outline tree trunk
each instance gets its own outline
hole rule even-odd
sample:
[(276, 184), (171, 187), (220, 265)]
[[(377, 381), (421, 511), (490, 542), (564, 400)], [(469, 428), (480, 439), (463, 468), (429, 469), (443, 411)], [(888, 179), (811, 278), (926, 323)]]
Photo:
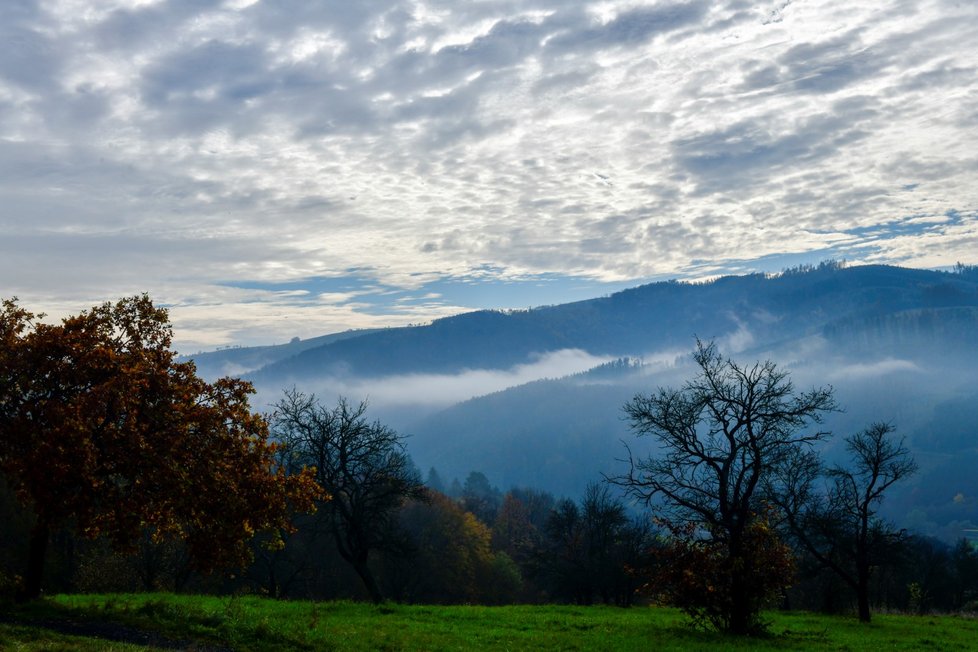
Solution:
[[(744, 591), (738, 589), (741, 587), (734, 587), (731, 593), (733, 599), (729, 615), (728, 628), (728, 633), (741, 636), (753, 633), (752, 629), (754, 617), (749, 601), (744, 595)], [(735, 578), (734, 582), (739, 581)]]
[(369, 551), (366, 547), (357, 545), (346, 536), (342, 530), (334, 525), (333, 533), (339, 555), (352, 566), (362, 581), (372, 602), (378, 604), (384, 601), (379, 587), (368, 565)]
[(21, 601), (27, 601), (36, 599), (40, 597), (44, 569), (44, 565), (49, 539), (49, 525), (46, 519), (39, 517), (30, 532), (27, 570), (22, 591), (18, 596)]
[(756, 615), (754, 612), (755, 606), (750, 599), (749, 588), (751, 580), (752, 566), (749, 559), (742, 549), (741, 542), (738, 537), (731, 536), (731, 540), (728, 544), (730, 593), (731, 602), (729, 608), (727, 624), (727, 632), (736, 635), (751, 635)]
[(871, 619), (869, 600), (870, 566), (868, 546), (868, 517), (864, 515), (861, 526), (860, 537), (857, 547), (856, 561), (857, 567), (857, 594), (858, 616), (860, 622), (869, 623)]
[(276, 599), (280, 597), (280, 590), (278, 581), (276, 576), (274, 558), (274, 556), (271, 560), (267, 560), (267, 569), (268, 569), (266, 585), (266, 591), (268, 596)]
[(356, 572), (361, 579), (372, 601), (376, 604), (383, 602), (383, 596), (375, 579), (366, 562), (356, 561), (351, 563)]
[(869, 573), (860, 568), (859, 573), (857, 592), (858, 612), (858, 617), (861, 622), (867, 623), (871, 622), (871, 616), (869, 600)]

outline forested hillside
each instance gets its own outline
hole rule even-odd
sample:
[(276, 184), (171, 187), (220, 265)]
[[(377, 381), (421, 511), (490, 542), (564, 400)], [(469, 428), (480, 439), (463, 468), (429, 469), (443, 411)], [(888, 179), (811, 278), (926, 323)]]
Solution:
[[(373, 412), (409, 436), (408, 450), (423, 470), (434, 467), (449, 481), (478, 469), (500, 486), (531, 485), (565, 495), (578, 495), (587, 483), (615, 470), (625, 452), (620, 440), (632, 438), (620, 408), (630, 397), (666, 385), (681, 385), (687, 372), (685, 357), (697, 338), (716, 341), (722, 350), (742, 361), (770, 359), (791, 369), (799, 385), (831, 383), (844, 410), (829, 417), (829, 426), (841, 437), (877, 419), (892, 422), (907, 439), (921, 463), (921, 472), (894, 495), (888, 506), (919, 530), (952, 539), (972, 522), (978, 502), (978, 482), (971, 471), (978, 464), (974, 424), (978, 422), (978, 398), (973, 387), (978, 359), (978, 272), (964, 265), (951, 272), (828, 263), (778, 274), (725, 277), (703, 283), (665, 282), (650, 284), (592, 300), (515, 312), (481, 311), (438, 320), (429, 325), (361, 333), (353, 332), (277, 347), (220, 351), (199, 357), (209, 370), (234, 362), (272, 360), (249, 375), (270, 403), (293, 384), (331, 400), (343, 394), (352, 400), (370, 399)], [(551, 370), (546, 355), (572, 349), (598, 368), (583, 375)], [(511, 371), (538, 364), (536, 376)], [(824, 445), (830, 457), (839, 446), (831, 440)]]
[[(675, 346), (617, 358), (592, 350), (536, 351), (511, 368), (358, 377), (320, 377), (277, 389), (264, 415), (250, 412), (248, 384), (225, 378), (210, 385), (188, 364), (173, 362), (166, 316), (144, 296), (104, 305), (54, 326), (39, 325), (13, 301), (4, 302), (4, 451), (0, 591), (31, 597), (48, 590), (256, 591), (276, 596), (465, 603), (557, 602), (631, 604), (637, 600), (666, 600), (723, 632), (763, 632), (762, 609), (784, 598), (803, 608), (837, 610), (856, 604), (863, 622), (876, 610), (968, 610), (976, 603), (975, 513), (978, 506), (975, 363), (968, 322), (975, 314), (972, 271), (925, 275), (926, 284), (885, 285), (916, 274), (870, 267), (873, 283), (844, 292), (838, 265), (781, 275), (651, 287), (694, 297), (730, 283), (747, 307), (718, 334), (679, 333), (665, 316), (658, 337), (675, 337)], [(787, 277), (798, 290), (810, 327), (769, 290)], [(323, 389), (381, 389), (378, 410), (355, 393), (334, 400)], [(331, 337), (315, 351), (396, 332)], [(828, 312), (827, 295), (851, 308), (819, 322), (811, 316)], [(142, 340), (121, 345), (109, 317)], [(59, 459), (43, 445), (76, 437)], [(689, 323), (697, 300), (675, 305)], [(226, 576), (206, 574), (218, 564), (240, 567)], [(527, 370), (565, 372), (526, 382)], [(234, 354), (283, 356), (287, 347)], [(154, 317), (130, 322), (131, 305)], [(156, 505), (162, 503), (175, 524), (159, 521)], [(599, 308), (622, 295), (572, 306)], [(78, 529), (86, 516), (105, 530)], [(493, 382), (504, 389), (464, 396)], [(67, 404), (85, 418), (63, 419)], [(446, 406), (441, 393), (465, 399)], [(429, 327), (402, 330), (407, 339)], [(515, 315), (492, 313), (496, 324)], [(37, 453), (57, 464), (36, 464)], [(702, 301), (696, 314), (710, 321)]]
[(526, 361), (531, 355), (564, 349), (576, 349), (612, 357), (641, 355), (666, 349), (687, 349), (694, 334), (704, 338), (719, 338), (741, 331), (758, 347), (815, 336), (824, 337), (841, 350), (853, 347), (894, 354), (916, 348), (922, 338), (935, 340), (935, 352), (978, 342), (978, 275), (968, 269), (952, 273), (884, 266), (845, 267), (829, 263), (816, 268), (790, 271), (776, 276), (755, 275), (724, 277), (707, 283), (661, 282), (630, 289), (603, 298), (513, 312), (479, 311), (437, 320), (430, 325), (348, 333), (272, 349), (237, 349), (194, 356), (200, 365), (219, 370), (222, 364), (233, 363), (245, 366), (271, 361), (248, 375), (263, 385), (333, 376), (374, 377), (399, 374), (449, 373), (464, 369), (504, 369)]

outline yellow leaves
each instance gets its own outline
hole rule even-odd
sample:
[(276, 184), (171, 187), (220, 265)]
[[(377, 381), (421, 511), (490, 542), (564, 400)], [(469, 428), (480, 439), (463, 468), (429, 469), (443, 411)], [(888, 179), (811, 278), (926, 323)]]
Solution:
[(275, 532), (267, 541), (263, 542), (262, 546), (267, 550), (272, 551), (277, 551), (285, 548), (285, 542), (279, 532)]

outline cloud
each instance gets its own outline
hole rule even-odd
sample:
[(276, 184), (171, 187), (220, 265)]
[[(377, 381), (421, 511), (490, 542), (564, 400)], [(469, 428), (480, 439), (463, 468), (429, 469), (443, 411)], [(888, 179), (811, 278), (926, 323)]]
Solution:
[(703, 18), (709, 3), (701, 2), (661, 3), (624, 10), (606, 22), (597, 25), (579, 26), (556, 36), (547, 43), (548, 49), (564, 54), (570, 52), (577, 54), (607, 48), (626, 48), (640, 45), (653, 37), (671, 32), (688, 26)]
[[(894, 2), (879, 6), (770, 2), (488, 0), (480, 3), (392, 0), (367, 3), (218, 2), (101, 3), (81, 11), (68, 1), (38, 2), (0, 2), (0, 123), (0, 273), (6, 291), (34, 305), (83, 307), (139, 288), (179, 306), (202, 306), (250, 282), (305, 282), (362, 268), (364, 284), (411, 291), (425, 279), (470, 279), (491, 304), (525, 307), (526, 294), (513, 279), (586, 279), (596, 287), (762, 268), (775, 260), (817, 256), (929, 266), (973, 258), (978, 207), (977, 55), (962, 44), (978, 41), (978, 11), (972, 3)], [(251, 314), (257, 332), (283, 339), (262, 310), (242, 311), (236, 300), (207, 310), (212, 328), (176, 308), (177, 332), (193, 330), (188, 347), (245, 332)], [(334, 305), (322, 328), (374, 325), (386, 309), (392, 323), (402, 323), (404, 306), (371, 300)], [(324, 307), (252, 288), (248, 298), (312, 326)], [(453, 294), (408, 303), (417, 322), (466, 305)], [(954, 223), (941, 221), (950, 210), (962, 217)]]
[(58, 42), (43, 30), (44, 15), (36, 4), (22, 0), (12, 0), (0, 8), (0, 36), (5, 44), (4, 53), (0, 58), (0, 80), (17, 88), (32, 93), (56, 92), (55, 81), (63, 71), (65, 54), (59, 51)]
[(879, 361), (846, 365), (828, 373), (828, 379), (837, 381), (842, 380), (863, 380), (897, 373), (919, 372), (923, 371), (914, 363), (908, 360), (890, 359), (879, 360)]
[(807, 168), (836, 153), (839, 148), (850, 145), (865, 137), (841, 111), (831, 115), (814, 117), (791, 127), (790, 132), (772, 133), (768, 121), (755, 120), (742, 122), (723, 129), (694, 136), (674, 143), (674, 154), (679, 164), (693, 175), (699, 183), (698, 192), (709, 193), (731, 189), (742, 189), (747, 185), (766, 181), (772, 173), (779, 174)]
[(503, 371), (481, 369), (467, 370), (458, 374), (420, 374), (384, 377), (378, 379), (346, 381), (324, 378), (306, 383), (309, 389), (324, 397), (343, 396), (356, 400), (368, 400), (376, 406), (386, 408), (411, 405), (423, 408), (444, 407), (479, 396), (503, 390), (510, 387), (546, 378), (558, 378), (590, 369), (611, 359), (594, 355), (575, 349), (566, 349), (537, 356), (533, 362), (518, 365)]
[(761, 60), (751, 60), (745, 63), (743, 85), (745, 91), (765, 90), (774, 93), (812, 93), (823, 94), (834, 93), (877, 74), (889, 63), (881, 48), (872, 49), (864, 46), (861, 36), (865, 26), (859, 27), (823, 41), (800, 43), (789, 48), (772, 62)]

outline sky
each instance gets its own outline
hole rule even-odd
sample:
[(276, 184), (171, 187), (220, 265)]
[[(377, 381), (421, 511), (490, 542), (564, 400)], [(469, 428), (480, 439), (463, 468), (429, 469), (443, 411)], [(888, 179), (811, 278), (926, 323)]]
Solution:
[(177, 349), (186, 352), (232, 344), (274, 343), (355, 328), (417, 323), (475, 308), (522, 308), (599, 296), (644, 282), (780, 269), (827, 259), (933, 268), (978, 261), (978, 8), (973, 0), (777, 1), (364, 0), (355, 2), (264, 0), (2, 0), (0, 9), (0, 295), (55, 317), (142, 291), (170, 309)]

